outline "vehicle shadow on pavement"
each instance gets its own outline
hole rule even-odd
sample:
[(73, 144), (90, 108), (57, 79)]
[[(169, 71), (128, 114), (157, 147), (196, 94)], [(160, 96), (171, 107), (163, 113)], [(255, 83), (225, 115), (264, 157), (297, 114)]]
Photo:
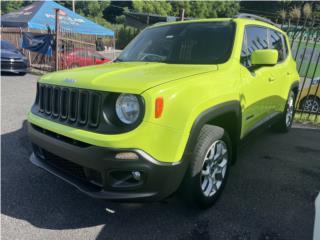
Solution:
[[(233, 167), (224, 192), (215, 206), (205, 211), (194, 208), (184, 203), (181, 199), (174, 197), (159, 203), (136, 204), (108, 202), (100, 200), (91, 199), (63, 181), (32, 165), (29, 161), (31, 147), (27, 137), (26, 122), (23, 122), (22, 128), (17, 131), (2, 135), (2, 206), (1, 210), (3, 215), (24, 220), (39, 228), (56, 230), (77, 229), (105, 225), (96, 237), (97, 240), (108, 239), (230, 239), (273, 239), (277, 240), (292, 239), (312, 239), (314, 212), (314, 201), (320, 188), (320, 149), (319, 145), (320, 131), (307, 129), (293, 129), (289, 134), (276, 134), (269, 130), (254, 136), (247, 140), (240, 152), (239, 160)], [(106, 207), (116, 212), (106, 211)]]

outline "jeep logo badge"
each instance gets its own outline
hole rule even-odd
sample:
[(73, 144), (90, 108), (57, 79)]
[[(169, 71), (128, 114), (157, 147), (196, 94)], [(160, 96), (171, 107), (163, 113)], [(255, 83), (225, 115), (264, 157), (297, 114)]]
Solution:
[(68, 78), (65, 78), (63, 81), (66, 83), (74, 84), (76, 81), (76, 80)]

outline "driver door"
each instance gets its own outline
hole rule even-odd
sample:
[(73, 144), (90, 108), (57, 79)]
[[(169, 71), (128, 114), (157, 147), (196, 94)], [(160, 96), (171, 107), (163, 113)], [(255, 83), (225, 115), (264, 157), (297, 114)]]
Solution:
[(242, 130), (242, 137), (265, 121), (271, 112), (271, 106), (269, 103), (270, 98), (268, 88), (269, 90), (269, 80), (272, 75), (272, 67), (262, 67), (253, 69), (251, 63), (250, 58), (253, 51), (260, 49), (268, 49), (268, 35), (267, 28), (252, 25), (245, 27), (241, 55), (241, 64), (240, 73), (241, 77), (240, 96), (242, 111), (242, 121), (243, 125)]

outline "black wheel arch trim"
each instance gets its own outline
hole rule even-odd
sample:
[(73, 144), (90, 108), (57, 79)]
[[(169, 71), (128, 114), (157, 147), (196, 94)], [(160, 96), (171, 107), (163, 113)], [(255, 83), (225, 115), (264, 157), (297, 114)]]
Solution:
[(230, 135), (232, 143), (232, 154), (233, 162), (236, 158), (237, 152), (237, 145), (239, 144), (240, 140), (241, 128), (242, 124), (241, 109), (240, 101), (236, 100), (225, 102), (214, 106), (206, 110), (199, 115), (194, 122), (191, 129), (186, 147), (184, 153), (184, 159), (185, 157), (189, 158), (192, 153), (201, 129), (204, 125), (226, 114), (230, 114), (231, 113), (235, 114), (237, 120), (235, 128), (237, 130), (233, 133), (227, 133)]
[(299, 89), (299, 80), (297, 80), (293, 82), (290, 87), (288, 95), (289, 95), (291, 90), (297, 89), (297, 93), (296, 94), (298, 93)]

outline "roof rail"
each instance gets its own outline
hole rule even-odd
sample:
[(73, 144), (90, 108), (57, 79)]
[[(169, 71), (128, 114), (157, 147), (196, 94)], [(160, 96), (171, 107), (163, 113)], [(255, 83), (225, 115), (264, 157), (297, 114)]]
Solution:
[(246, 18), (250, 19), (257, 20), (268, 23), (277, 27), (278, 27), (278, 25), (270, 20), (270, 19), (265, 18), (257, 15), (246, 13), (240, 13), (236, 15), (235, 14), (234, 18)]

